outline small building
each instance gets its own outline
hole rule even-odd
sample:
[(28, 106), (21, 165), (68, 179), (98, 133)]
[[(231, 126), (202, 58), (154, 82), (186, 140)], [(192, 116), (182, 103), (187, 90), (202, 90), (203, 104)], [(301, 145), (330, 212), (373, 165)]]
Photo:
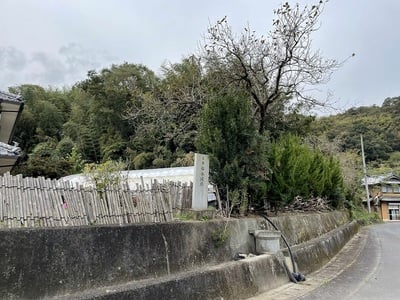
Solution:
[(23, 97), (0, 91), (0, 175), (10, 171), (17, 161), (21, 154), (21, 150), (15, 142), (11, 145), (15, 129), (16, 123), (23, 109), (24, 104)]
[[(120, 176), (130, 189), (135, 190), (141, 185), (151, 187), (152, 182), (156, 180), (161, 183), (170, 181), (175, 182), (180, 182), (186, 184), (193, 184), (195, 181), (195, 166), (191, 166), (187, 167), (159, 168), (155, 169), (133, 170), (127, 170), (118, 172), (118, 176)], [(69, 182), (70, 186), (75, 187), (76, 185), (89, 186), (93, 186), (93, 182), (89, 177), (82, 173), (80, 174), (75, 174), (66, 176), (59, 179), (62, 182)], [(215, 204), (216, 200), (216, 192), (215, 187), (211, 184), (207, 185), (208, 190), (207, 194), (208, 200), (208, 204)]]
[[(371, 210), (378, 213), (382, 220), (389, 221), (400, 220), (400, 176), (392, 174), (387, 174), (389, 175), (373, 176), (367, 178), (368, 188), (370, 196), (370, 204)], [(367, 204), (366, 199), (363, 203)], [(364, 185), (364, 179), (361, 184)]]

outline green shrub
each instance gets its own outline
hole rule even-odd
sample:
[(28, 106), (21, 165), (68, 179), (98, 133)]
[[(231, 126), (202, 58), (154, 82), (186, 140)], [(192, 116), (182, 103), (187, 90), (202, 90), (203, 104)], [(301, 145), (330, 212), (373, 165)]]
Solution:
[(229, 237), (230, 235), (229, 227), (228, 229), (227, 226), (224, 226), (224, 228), (220, 228), (213, 232), (211, 237), (214, 243), (217, 248), (223, 246)]
[(323, 155), (321, 151), (317, 148), (313, 148), (306, 144), (297, 136), (289, 134), (271, 144), (269, 155), (269, 161), (271, 169), (271, 173), (270, 177), (268, 199), (272, 207), (279, 208), (290, 205), (297, 195), (303, 198), (320, 197), (329, 199), (335, 208), (343, 206), (345, 195), (343, 180), (340, 169), (339, 162), (331, 155)]
[(379, 223), (383, 222), (382, 221), (378, 214), (379, 213), (374, 212), (368, 213), (364, 208), (358, 207), (353, 207), (351, 210), (351, 215), (352, 219), (357, 221), (360, 225), (369, 225)]

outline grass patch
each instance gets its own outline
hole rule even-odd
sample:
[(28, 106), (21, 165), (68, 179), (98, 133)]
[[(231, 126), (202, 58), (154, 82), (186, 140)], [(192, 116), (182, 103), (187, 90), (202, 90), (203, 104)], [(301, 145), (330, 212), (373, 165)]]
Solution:
[(352, 219), (357, 220), (357, 222), (361, 225), (369, 225), (373, 224), (382, 223), (382, 221), (377, 212), (368, 213), (364, 208), (359, 207), (355, 207), (351, 209), (351, 215)]
[(229, 230), (225, 225), (224, 228), (220, 228), (213, 232), (211, 237), (216, 247), (218, 248), (224, 245), (230, 235), (230, 231)]
[(178, 214), (174, 215), (174, 219), (176, 220), (185, 221), (195, 220), (196, 218), (195, 219), (195, 214), (192, 212), (188, 211), (186, 212), (182, 212)]

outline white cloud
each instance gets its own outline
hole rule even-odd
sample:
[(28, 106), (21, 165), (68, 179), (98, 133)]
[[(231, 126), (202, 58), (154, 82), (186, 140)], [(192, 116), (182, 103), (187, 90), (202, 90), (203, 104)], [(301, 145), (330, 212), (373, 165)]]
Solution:
[(72, 43), (61, 47), (57, 53), (38, 51), (31, 53), (26, 53), (12, 47), (4, 48), (0, 48), (0, 67), (7, 72), (0, 72), (0, 89), (7, 90), (8, 87), (27, 83), (45, 86), (55, 86), (59, 87), (71, 85), (84, 78), (89, 70), (107, 67), (117, 59), (106, 53), (86, 48), (76, 43)]
[(18, 50), (13, 47), (0, 47), (0, 68), (4, 70), (15, 71), (21, 71), (26, 65), (26, 58), (23, 52)]

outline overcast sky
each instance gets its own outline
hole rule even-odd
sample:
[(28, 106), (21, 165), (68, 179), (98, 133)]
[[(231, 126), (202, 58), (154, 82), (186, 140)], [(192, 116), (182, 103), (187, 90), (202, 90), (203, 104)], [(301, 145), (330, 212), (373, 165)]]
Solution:
[[(271, 0), (145, 0), (0, 0), (0, 89), (6, 91), (8, 87), (26, 83), (38, 84), (44, 87), (59, 87), (68, 86), (85, 78), (88, 70), (96, 70), (125, 62), (143, 64), (158, 73), (162, 64), (168, 62), (180, 62), (183, 57), (198, 52), (199, 45), (209, 26), (226, 15), (230, 23), (237, 32), (248, 25), (262, 35), (271, 29), (273, 11), (283, 1)], [(356, 56), (348, 61), (341, 69), (336, 72), (328, 85), (320, 88), (324, 93), (329, 90), (334, 93), (338, 108), (342, 109), (361, 106), (380, 105), (386, 97), (400, 96), (400, 0), (329, 0), (321, 18), (321, 28), (314, 36), (314, 48), (321, 50), (326, 57), (341, 60), (355, 52)], [(300, 0), (289, 3), (312, 4), (317, 1)]]

